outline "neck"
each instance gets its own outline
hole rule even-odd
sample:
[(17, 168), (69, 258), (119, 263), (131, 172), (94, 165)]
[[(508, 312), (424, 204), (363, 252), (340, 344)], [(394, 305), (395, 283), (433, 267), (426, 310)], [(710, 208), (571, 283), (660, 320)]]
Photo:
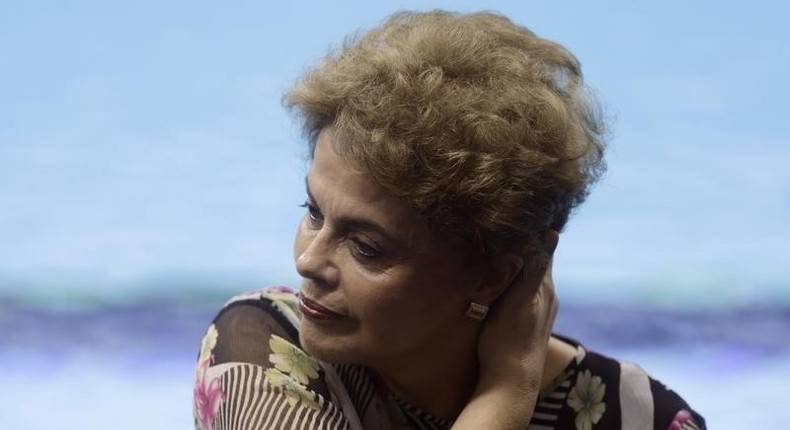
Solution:
[[(454, 349), (449, 342), (422, 349), (418, 357), (411, 356), (406, 359), (397, 360), (388, 366), (377, 366), (373, 369), (378, 373), (390, 390), (409, 403), (446, 421), (454, 421), (468, 402), (478, 380), (477, 339), (476, 335), (466, 342), (458, 342)], [(549, 341), (541, 384), (541, 390), (547, 389), (572, 361), (576, 353), (576, 348), (552, 336)]]
[(477, 330), (471, 334), (454, 339), (450, 339), (440, 344), (426, 346), (408, 357), (373, 367), (391, 391), (406, 401), (442, 419), (449, 421), (454, 420), (465, 406), (474, 389), (478, 379), (477, 340)]

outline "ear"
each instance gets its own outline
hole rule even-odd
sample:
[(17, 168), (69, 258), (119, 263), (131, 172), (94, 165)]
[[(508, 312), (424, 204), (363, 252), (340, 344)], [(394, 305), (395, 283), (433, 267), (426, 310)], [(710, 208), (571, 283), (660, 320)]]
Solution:
[(471, 301), (485, 305), (489, 305), (495, 301), (503, 293), (504, 293), (524, 267), (524, 257), (513, 253), (503, 253), (491, 258), (489, 262), (483, 267), (479, 283), (472, 293)]

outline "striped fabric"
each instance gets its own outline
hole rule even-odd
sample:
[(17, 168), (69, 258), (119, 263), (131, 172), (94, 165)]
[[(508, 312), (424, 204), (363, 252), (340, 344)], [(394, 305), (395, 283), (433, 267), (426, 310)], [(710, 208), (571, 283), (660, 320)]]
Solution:
[(360, 416), (364, 417), (369, 409), (375, 393), (374, 387), (365, 368), (360, 366), (344, 365), (335, 365), (335, 368)]
[(652, 394), (648, 375), (639, 367), (632, 363), (626, 362), (622, 362), (620, 368), (620, 378), (619, 391), (622, 428), (632, 430), (652, 430), (654, 426), (654, 402)]
[(530, 430), (550, 430), (555, 429), (556, 424), (565, 403), (571, 385), (569, 379), (565, 379), (561, 383), (557, 384), (556, 388), (542, 398), (536, 406), (532, 419), (528, 428)]
[(272, 386), (266, 379), (263, 367), (246, 363), (228, 363), (210, 368), (214, 372), (219, 373), (225, 397), (215, 422), (214, 430), (238, 430), (271, 429), (308, 430), (318, 429), (335, 430), (349, 430), (349, 427), (341, 411), (333, 404), (319, 395), (317, 400), (320, 410), (314, 410), (301, 404), (291, 405), (280, 388)]

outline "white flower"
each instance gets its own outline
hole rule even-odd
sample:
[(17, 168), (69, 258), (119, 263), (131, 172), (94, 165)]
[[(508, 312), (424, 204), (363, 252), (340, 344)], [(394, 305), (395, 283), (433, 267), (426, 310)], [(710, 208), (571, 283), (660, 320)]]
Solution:
[(606, 406), (603, 402), (606, 387), (599, 376), (592, 376), (588, 369), (578, 374), (577, 381), (570, 393), (568, 403), (574, 410), (577, 414), (575, 421), (576, 430), (590, 430), (593, 424), (598, 422), (606, 410)]
[(300, 384), (305, 385), (309, 383), (310, 379), (314, 379), (318, 377), (319, 365), (309, 356), (304, 352), (284, 339), (276, 335), (272, 335), (269, 341), (269, 345), (272, 352), (269, 357), (269, 361), (273, 364), (276, 369), (288, 375)]
[(275, 368), (270, 368), (265, 370), (265, 375), (268, 381), (272, 386), (280, 388), (285, 396), (288, 403), (291, 407), (295, 407), (299, 403), (310, 409), (319, 410), (320, 408), (315, 399), (315, 393), (311, 391), (297, 381)]
[(289, 311), (299, 313), (299, 300), (296, 293), (286, 287), (272, 287), (263, 292), (259, 297), (266, 299), (271, 300), (273, 305), (282, 312), (286, 312)]
[(200, 352), (198, 361), (204, 361), (210, 357), (213, 350), (216, 345), (218, 336), (218, 332), (214, 324), (211, 324), (207, 330), (202, 340)]

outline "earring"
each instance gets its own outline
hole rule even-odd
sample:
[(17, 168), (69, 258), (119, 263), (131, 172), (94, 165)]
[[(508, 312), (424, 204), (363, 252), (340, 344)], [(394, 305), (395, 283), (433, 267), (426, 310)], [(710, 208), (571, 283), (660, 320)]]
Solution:
[(478, 321), (482, 321), (486, 316), (490, 307), (488, 306), (474, 302), (471, 302), (466, 312), (466, 316), (470, 318)]

